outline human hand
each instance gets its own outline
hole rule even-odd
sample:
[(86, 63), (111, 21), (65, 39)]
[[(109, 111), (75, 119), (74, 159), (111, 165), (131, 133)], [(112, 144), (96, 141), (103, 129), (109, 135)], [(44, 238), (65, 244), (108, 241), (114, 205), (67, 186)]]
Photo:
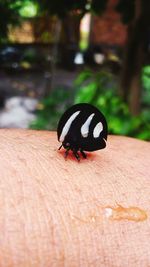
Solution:
[(66, 161), (63, 156), (64, 151), (58, 151), (59, 144), (55, 132), (47, 132), (24, 130), (0, 130), (0, 153), (1, 157), (0, 164), (0, 227), (1, 231), (0, 238), (0, 267), (12, 266), (19, 267), (59, 267), (63, 266), (70, 267), (98, 267), (102, 266), (109, 267), (145, 267), (150, 266), (150, 256), (149, 245), (150, 241), (149, 228), (150, 178), (150, 160), (149, 153), (150, 147), (149, 143), (130, 138), (113, 136), (109, 136), (106, 149), (89, 153), (87, 159), (81, 159), (79, 163), (73, 156), (69, 155)]

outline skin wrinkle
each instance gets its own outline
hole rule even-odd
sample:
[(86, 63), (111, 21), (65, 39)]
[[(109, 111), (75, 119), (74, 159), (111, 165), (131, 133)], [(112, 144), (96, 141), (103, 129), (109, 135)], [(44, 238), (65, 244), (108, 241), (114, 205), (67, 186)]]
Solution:
[[(32, 234), (32, 237), (34, 232), (33, 226), (30, 219), (30, 213), (28, 207), (29, 203), (32, 201), (33, 191), (33, 187), (32, 180), (31, 178), (31, 183), (30, 187), (31, 193), (30, 197), (26, 195), (26, 184), (24, 180), (23, 182), (23, 177), (21, 177), (22, 179), (21, 187), (22, 197), (22, 205), (24, 208), (24, 213), (26, 218), (26, 222), (30, 225)], [(28, 242), (28, 237), (27, 226), (26, 228), (24, 222), (22, 225), (24, 229), (24, 245), (26, 253), (25, 255), (24, 262), (27, 262), (28, 258), (29, 260), (29, 264), (33, 265), (32, 264), (36, 261), (34, 258), (30, 257), (30, 252)], [(19, 203), (16, 203), (16, 205), (15, 209), (19, 211)], [(24, 170), (21, 170), (24, 172), (27, 167), (27, 162), (24, 167)], [(38, 242), (35, 241), (36, 244), (37, 242), (37, 252), (38, 250)], [(34, 238), (36, 239), (36, 234)], [(36, 254), (39, 256), (39, 253)], [(36, 259), (39, 260), (39, 257)], [(33, 210), (32, 208), (32, 211), (34, 214)], [(23, 217), (23, 214), (22, 215)], [(13, 240), (12, 241), (13, 243)]]
[[(44, 169), (44, 173), (46, 171), (48, 171)], [(41, 162), (42, 162), (42, 161), (41, 160)], [(38, 181), (39, 183), (39, 180)], [(58, 200), (57, 199), (57, 201), (58, 201)], [(59, 213), (60, 215), (60, 212)]]
[[(125, 168), (122, 166), (120, 169), (118, 165), (120, 164), (121, 165), (122, 163), (120, 159), (119, 161), (115, 161), (112, 163), (115, 163), (111, 166), (109, 162), (109, 168), (111, 176), (109, 180), (109, 182), (111, 186), (111, 191), (109, 189), (109, 193), (112, 191), (112, 193), (116, 192), (116, 197), (115, 195), (116, 201), (117, 202), (121, 201), (120, 200), (120, 196), (122, 198), (123, 193), (121, 192), (125, 192), (125, 189), (128, 188), (128, 192), (125, 193), (130, 193), (129, 190), (132, 189), (131, 194), (135, 186), (136, 188), (136, 198), (138, 193), (139, 195), (139, 189), (140, 191), (143, 185), (142, 178), (141, 180), (141, 184), (139, 180), (137, 185), (136, 182), (136, 180), (134, 178), (134, 174), (133, 170), (128, 171), (128, 174), (127, 171), (124, 171)], [(118, 183), (121, 187), (121, 191), (119, 195), (117, 193), (116, 187), (118, 186)], [(124, 177), (124, 179), (118, 179), (116, 178), (117, 176)], [(119, 199), (117, 201), (117, 195), (119, 196)], [(126, 201), (127, 201), (126, 196), (125, 194), (125, 200)], [(115, 168), (115, 173), (114, 171)], [(105, 185), (104, 186), (105, 188)]]
[[(15, 208), (16, 209), (18, 204), (17, 202), (15, 206), (15, 204), (13, 205)], [(12, 199), (14, 199), (15, 194), (12, 195), (14, 195)], [(31, 258), (27, 256), (28, 260), (29, 259)], [(25, 212), (25, 217), (27, 215)], [(12, 189), (13, 190), (13, 187), (11, 187)], [(26, 240), (26, 239), (27, 238), (23, 239)], [(13, 163), (14, 165), (14, 160)], [(13, 245), (12, 248), (14, 247)], [(31, 188), (32, 188), (32, 187), (31, 186)], [(13, 192), (14, 191), (12, 191), (12, 192)], [(13, 240), (12, 239), (12, 241), (13, 241)], [(18, 251), (19, 251), (19, 250), (18, 249)], [(15, 255), (15, 254), (14, 253), (14, 255)]]
[[(9, 214), (9, 206), (15, 207), (14, 202), (12, 199), (8, 199), (7, 196), (5, 188), (9, 187), (11, 188), (10, 184), (11, 182), (11, 177), (9, 177), (9, 176), (5, 174), (7, 173), (1, 173), (3, 174), (2, 177), (5, 181), (5, 177), (6, 175), (6, 180), (7, 184), (6, 185), (4, 189), (3, 187), (3, 191), (5, 195), (4, 194), (4, 199), (5, 203), (2, 207), (1, 205), (1, 209), (5, 208), (6, 216), (4, 219), (5, 219), (5, 224), (7, 228), (8, 226), (9, 232), (7, 233), (6, 231), (4, 238), (5, 238), (4, 242), (6, 241), (6, 243), (7, 244), (9, 244), (11, 248), (11, 240), (9, 239), (8, 238), (7, 242), (6, 239), (10, 232), (13, 236), (13, 232), (9, 226), (10, 224), (10, 221), (8, 220)], [(14, 262), (15, 260), (14, 256), (13, 251), (10, 251), (9, 253), (11, 258), (11, 262)], [(6, 169), (7, 171), (8, 167), (7, 161), (5, 158), (3, 162), (4, 164), (4, 165), (2, 164), (5, 170)], [(14, 221), (11, 222), (15, 227)], [(5, 265), (5, 261), (4, 259), (4, 263)], [(13, 171), (13, 168), (12, 169)], [(14, 173), (15, 175), (15, 172)], [(2, 181), (3, 183), (3, 180)], [(19, 230), (18, 231), (19, 233)], [(3, 263), (2, 264), (3, 266)]]
[[(55, 241), (54, 230), (55, 225), (55, 221), (52, 215), (52, 213), (50, 209), (48, 208), (48, 204), (45, 199), (44, 195), (41, 195), (40, 198), (42, 198), (44, 206), (47, 212), (48, 216), (45, 216), (46, 223), (46, 227), (48, 230), (49, 226), (49, 223), (53, 224), (53, 227), (51, 227), (51, 240), (50, 244), (51, 243), (53, 247), (53, 251), (55, 251), (54, 254), (56, 254), (56, 245), (57, 245)], [(49, 249), (49, 253), (46, 253), (50, 255), (50, 251)], [(44, 263), (41, 263), (42, 267)], [(39, 189), (40, 191), (40, 187), (39, 185)], [(42, 261), (42, 257), (41, 255), (41, 259)]]
[[(40, 225), (39, 229), (40, 229), (39, 233), (41, 233), (42, 238), (43, 236), (43, 242), (44, 240), (45, 238), (45, 233), (48, 233), (48, 228), (49, 230), (48, 223), (48, 218), (50, 215), (49, 213), (49, 216), (42, 216), (42, 219), (39, 213), (38, 215), (38, 217), (39, 227)], [(45, 254), (45, 258), (43, 262), (43, 258), (41, 254), (41, 251), (39, 241), (38, 244), (38, 250), (39, 260), (40, 258), (39, 262), (41, 265), (42, 267), (44, 264), (44, 262), (48, 261), (46, 260), (46, 256)], [(43, 219), (44, 218), (45, 223), (45, 227), (42, 226), (43, 222), (42, 224)], [(46, 250), (44, 249), (45, 245), (44, 247), (45, 242), (44, 242), (43, 243), (43, 249)], [(45, 202), (43, 203), (44, 205), (45, 208)], [(53, 222), (52, 219), (51, 222)], [(45, 215), (44, 213), (43, 215)], [(50, 254), (50, 251), (49, 252)]]
[[(84, 266), (88, 266), (86, 264), (88, 263), (83, 262), (82, 256), (83, 255), (81, 254), (86, 255), (84, 254), (88, 252), (86, 250), (85, 253), (81, 253), (79, 249), (80, 254), (79, 252), (78, 255), (78, 257), (76, 257), (80, 260), (79, 265), (79, 266), (83, 266), (84, 263)], [(81, 219), (83, 215), (84, 216), (81, 212), (82, 211), (78, 210), (79, 218), (72, 218), (76, 220), (76, 219), (80, 222), (82, 222), (82, 218), (81, 220), (79, 219), (81, 216)], [(79, 235), (77, 235), (77, 242), (75, 243), (79, 244), (81, 243), (81, 239)], [(88, 236), (89, 234), (89, 227), (86, 227), (86, 232), (85, 236)], [(66, 187), (65, 190), (66, 191), (68, 192), (68, 190)], [(80, 202), (82, 203), (87, 204), (86, 202)], [(74, 189), (73, 187), (70, 189)], [(81, 198), (82, 198), (81, 194), (80, 197)], [(68, 216), (71, 217), (71, 216), (72, 215)], [(89, 202), (88, 205), (90, 204)], [(73, 208), (72, 210), (74, 210)], [(87, 258), (86, 256), (85, 258)], [(72, 186), (72, 183), (71, 184)], [(73, 239), (74, 241), (74, 238)]]
[[(60, 207), (58, 210), (60, 216), (60, 220), (62, 225), (60, 225), (64, 227), (65, 228), (61, 230), (61, 240), (63, 244), (63, 249), (62, 247), (63, 251), (64, 255), (65, 255), (65, 245), (67, 237), (68, 237), (71, 242), (71, 236), (70, 231), (67, 230), (69, 230), (67, 226), (67, 223), (64, 218), (64, 214), (62, 212)], [(62, 208), (63, 206), (63, 199), (59, 199), (59, 194), (57, 194), (57, 198), (55, 198), (56, 203), (57, 201), (61, 203), (62, 203)], [(52, 181), (55, 187), (56, 189), (57, 187), (57, 186), (54, 180)], [(68, 234), (67, 236), (66, 238), (66, 234)], [(63, 211), (63, 208), (62, 209)]]
[[(72, 250), (73, 254), (77, 253), (74, 256), (79, 259), (79, 263), (80, 261), (80, 256), (81, 258), (80, 252), (80, 248), (77, 250), (75, 249), (74, 244), (80, 244), (81, 241), (80, 240), (81, 238), (78, 231), (76, 236), (73, 236), (72, 230), (69, 234), (71, 246), (72, 246)], [(71, 209), (72, 213), (75, 207), (72, 206), (71, 203), (69, 196), (66, 200), (67, 201), (67, 205), (68, 205), (70, 211)], [(70, 213), (67, 214), (70, 220), (71, 215), (70, 217)], [(70, 189), (70, 193), (73, 192), (71, 187)], [(72, 221), (68, 221), (69, 225), (71, 222)], [(67, 189), (66, 187), (66, 191), (68, 191)], [(68, 227), (67, 224), (66, 227)], [(70, 185), (72, 185), (71, 183)]]
[[(34, 235), (34, 241), (37, 245), (37, 249), (36, 247), (38, 257), (36, 257), (38, 258), (33, 260), (31, 257), (31, 263), (29, 264), (34, 264), (34, 260), (36, 263), (36, 261), (40, 263), (38, 264), (41, 264), (40, 249), (40, 245), (38, 241), (38, 237), (34, 228), (34, 223), (33, 226), (31, 222), (29, 223), (30, 227), (30, 228), (32, 232), (32, 238)], [(35, 213), (34, 217), (35, 215), (37, 218), (37, 222), (39, 227), (38, 228), (38, 234), (41, 235), (42, 235), (41, 224), (40, 225), (39, 215), (37, 202), (37, 198), (36, 195), (34, 193), (34, 189), (33, 191), (34, 185), (33, 187), (31, 183), (31, 196), (32, 196), (36, 197), (36, 202), (35, 200), (36, 206), (35, 204), (35, 208), (36, 209), (32, 208), (33, 215)], [(28, 237), (27, 239), (28, 233), (26, 228), (25, 230), (25, 235), (26, 245), (27, 249), (29, 246), (28, 241)], [(26, 209), (27, 211), (27, 206)], [(30, 216), (29, 219), (30, 221)]]
[[(40, 164), (40, 162), (42, 162), (41, 158), (39, 161), (39, 164), (41, 165), (40, 168), (41, 167), (43, 166)], [(47, 172), (47, 169), (44, 168), (43, 172)], [(53, 213), (50, 211), (50, 208), (48, 212), (49, 214)], [(54, 236), (53, 239), (54, 240), (53, 243), (55, 243)], [(42, 155), (43, 158), (43, 155), (42, 154), (39, 155), (41, 156)], [(39, 183), (40, 179), (39, 181), (38, 179), (38, 185)], [(55, 252), (57, 253), (56, 249)], [(56, 259), (57, 261), (57, 256)], [(40, 152), (41, 153), (41, 149)], [(59, 201), (58, 199), (57, 201)], [(37, 180), (37, 179), (36, 178), (36, 180)], [(46, 190), (46, 187), (45, 188)], [(56, 201), (55, 200), (55, 202), (56, 202)], [(60, 212), (59, 213), (60, 215)], [(52, 221), (51, 222), (52, 224)], [(53, 223), (54, 223), (54, 222), (53, 221)], [(58, 244), (57, 245), (58, 247)]]
[[(1, 241), (1, 237), (0, 240), (0, 247), (1, 247), (0, 252), (0, 259), (2, 259), (1, 262), (1, 266), (3, 267), (6, 261), (7, 262), (8, 262), (9, 265), (11, 260), (12, 263), (13, 254), (12, 256), (11, 250), (8, 254), (8, 249), (7, 249), (5, 244), (9, 244), (10, 245), (9, 239), (6, 237), (8, 236), (6, 232), (5, 236), (3, 232), (2, 231), (1, 236), (3, 236), (3, 243)], [(7, 220), (6, 220), (8, 212), (7, 213), (8, 208), (7, 210), (6, 195), (4, 190), (3, 192), (2, 196), (3, 202), (4, 203), (2, 203), (0, 208), (4, 206), (5, 207), (6, 217), (4, 218), (1, 217), (3, 216), (0, 216), (0, 226), (4, 224), (6, 225)], [(1, 242), (3, 245), (4, 246), (1, 246)], [(0, 229), (2, 229), (1, 226)], [(2, 188), (4, 189), (4, 187)]]
[[(98, 266), (133, 267), (145, 267), (150, 266), (149, 239), (149, 203), (150, 199), (149, 168), (150, 164), (148, 156), (149, 154), (149, 144), (134, 139), (119, 137), (108, 137), (108, 148), (89, 154), (88, 160), (83, 160), (79, 163), (71, 158), (65, 161), (63, 157), (63, 153), (58, 153), (57, 149), (59, 145), (56, 137), (56, 133), (16, 130), (0, 130), (1, 174), (2, 194), (0, 194), (0, 202), (2, 205), (0, 211), (0, 229), (3, 229), (0, 238), (0, 266), (5, 267), (11, 266), (14, 261), (16, 267), (31, 267), (67, 266), (65, 267), (89, 266), (100, 267)], [(136, 205), (146, 210), (148, 214), (148, 220), (141, 223), (117, 222), (111, 222), (105, 218), (102, 209), (105, 205), (116, 206), (116, 200), (123, 206), (131, 206)], [(77, 220), (75, 217), (86, 219), (87, 223)], [(92, 216), (95, 216), (95, 222), (92, 221)], [(71, 219), (71, 215), (74, 215), (74, 219)], [(10, 219), (14, 220), (10, 225)]]
[[(64, 233), (66, 232), (67, 234), (67, 238), (71, 236), (70, 232), (68, 232), (69, 227), (68, 229), (67, 225), (66, 220), (63, 219), (64, 215), (61, 211), (61, 209), (58, 210), (58, 211), (61, 217), (60, 219), (62, 223), (63, 222), (64, 229), (61, 233), (63, 232)], [(55, 180), (50, 181), (53, 183), (52, 188), (54, 187), (57, 195), (56, 195), (55, 199), (55, 203), (57, 202), (61, 202), (63, 206), (64, 199), (60, 199), (59, 201), (59, 195), (57, 191), (58, 186), (56, 185)], [(66, 238), (64, 234), (64, 241), (63, 240), (64, 244), (64, 251), (65, 249), (65, 244), (66, 240), (65, 242)], [(54, 167), (53, 172), (54, 170), (57, 174), (57, 169), (56, 171)], [(70, 237), (70, 244), (72, 240), (71, 239)], [(72, 251), (74, 251), (73, 248)], [(46, 171), (48, 170), (43, 170)], [(58, 178), (59, 180), (59, 177)]]

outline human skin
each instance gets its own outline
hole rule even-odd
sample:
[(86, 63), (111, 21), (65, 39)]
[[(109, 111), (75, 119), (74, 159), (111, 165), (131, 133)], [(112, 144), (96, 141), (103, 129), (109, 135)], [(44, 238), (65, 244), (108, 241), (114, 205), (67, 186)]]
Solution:
[[(64, 267), (127, 267), (150, 267), (150, 160), (149, 154), (150, 148), (150, 143), (130, 138), (113, 136), (109, 136), (106, 149), (89, 153), (87, 159), (81, 159), (79, 163), (71, 154), (65, 161), (63, 154), (64, 150), (58, 151), (59, 144), (55, 132), (20, 130), (0, 130), (0, 153), (1, 157), (0, 166), (0, 267)], [(106, 210), (110, 207), (116, 209), (119, 205), (127, 208), (134, 207), (132, 211), (137, 208), (144, 212), (145, 217), (139, 216), (139, 220), (134, 220), (134, 216), (114, 218), (108, 216)]]

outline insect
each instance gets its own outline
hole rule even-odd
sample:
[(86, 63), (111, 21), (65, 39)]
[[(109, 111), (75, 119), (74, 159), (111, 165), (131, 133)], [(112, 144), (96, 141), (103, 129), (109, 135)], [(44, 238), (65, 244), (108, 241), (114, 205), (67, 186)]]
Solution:
[(63, 147), (66, 149), (65, 154), (66, 159), (70, 150), (71, 150), (78, 161), (80, 160), (79, 151), (84, 158), (86, 158), (86, 154), (85, 151), (94, 151), (102, 149), (106, 147), (107, 133), (107, 124), (106, 120), (104, 116), (97, 108), (90, 104), (85, 103), (81, 103), (72, 106), (63, 114), (59, 121), (57, 129), (58, 141), (62, 143), (59, 150)]

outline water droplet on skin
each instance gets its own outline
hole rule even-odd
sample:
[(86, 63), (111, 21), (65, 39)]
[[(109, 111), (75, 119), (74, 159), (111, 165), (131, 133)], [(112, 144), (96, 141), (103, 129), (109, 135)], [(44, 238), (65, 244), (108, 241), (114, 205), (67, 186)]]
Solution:
[(75, 221), (81, 223), (82, 223), (86, 224), (84, 223), (89, 224), (89, 223), (92, 224), (90, 223), (94, 224), (98, 223), (100, 221), (100, 217), (92, 214), (93, 215), (88, 215), (83, 218), (77, 216), (72, 214), (71, 217), (71, 218), (75, 223)]
[(118, 207), (113, 207), (109, 206), (105, 208), (105, 216), (110, 219), (113, 220), (126, 220), (130, 221), (139, 222), (143, 221), (147, 219), (147, 215), (145, 211), (140, 208), (131, 206), (127, 208), (120, 205), (116, 206)]

